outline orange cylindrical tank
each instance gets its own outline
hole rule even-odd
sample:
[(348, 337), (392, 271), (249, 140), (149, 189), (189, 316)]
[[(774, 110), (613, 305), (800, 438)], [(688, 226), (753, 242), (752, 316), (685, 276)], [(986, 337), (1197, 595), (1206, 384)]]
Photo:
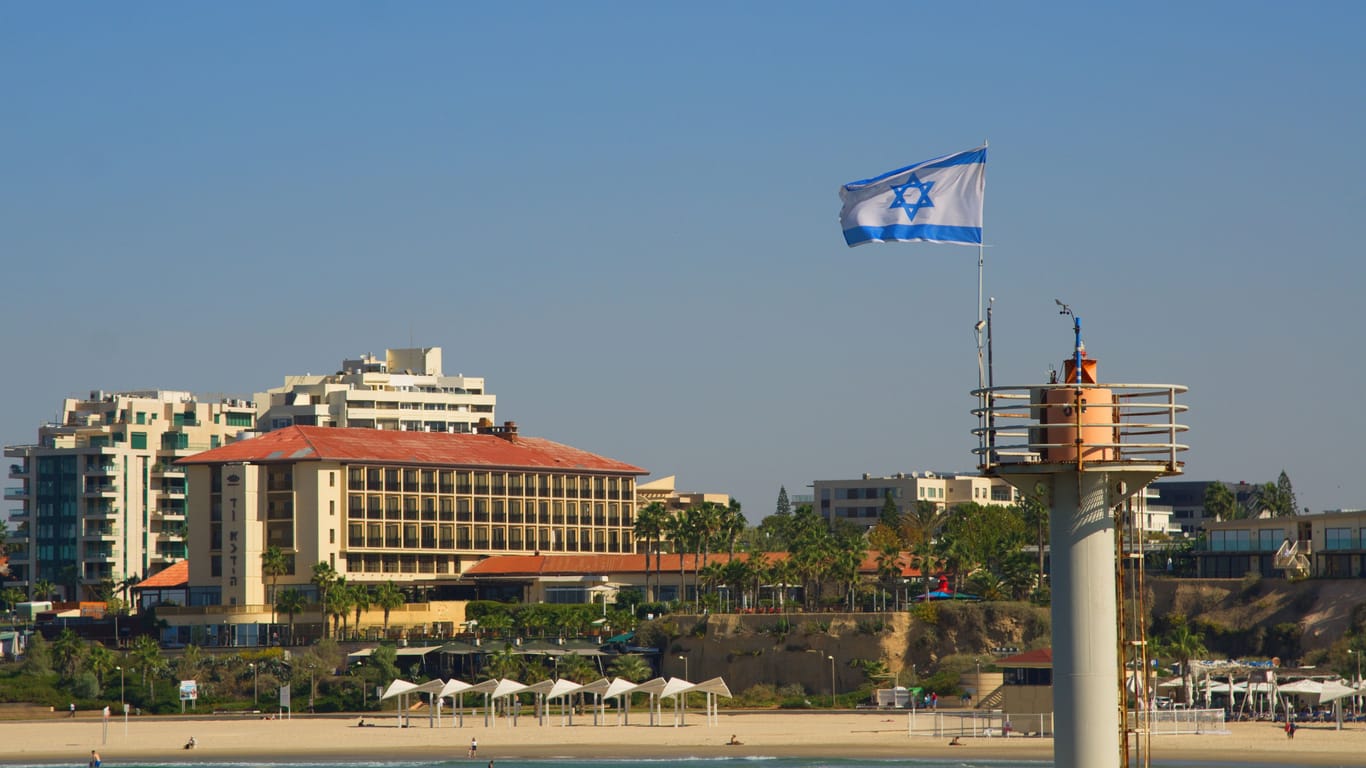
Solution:
[[(1043, 449), (1043, 462), (1074, 462), (1078, 460), (1077, 439), (1080, 435), (1082, 461), (1111, 461), (1117, 456), (1116, 449), (1108, 446), (1116, 442), (1116, 410), (1111, 389), (1088, 387), (1079, 390), (1071, 388), (1048, 389), (1044, 394), (1043, 422), (1052, 425), (1044, 430), (1044, 442), (1056, 446)], [(1096, 384), (1096, 360), (1082, 358), (1081, 383)], [(1064, 362), (1065, 383), (1074, 383), (1076, 366), (1071, 358)], [(1075, 412), (1080, 398), (1080, 416)]]

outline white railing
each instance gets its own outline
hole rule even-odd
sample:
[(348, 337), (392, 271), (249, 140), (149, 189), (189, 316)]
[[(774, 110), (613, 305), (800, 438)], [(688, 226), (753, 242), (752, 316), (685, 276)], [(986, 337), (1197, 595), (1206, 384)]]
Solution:
[(908, 736), (955, 737), (967, 738), (972, 737), (986, 738), (1049, 737), (1053, 736), (1053, 713), (1022, 714), (1018, 713), (1007, 714), (999, 710), (982, 712), (941, 712), (934, 710), (918, 710), (908, 713)]
[[(1049, 462), (1052, 455), (1081, 452), (1084, 460), (1088, 454), (1104, 456), (1099, 462), (1159, 463), (1174, 469), (1178, 466), (1178, 455), (1189, 447), (1176, 441), (1178, 436), (1189, 429), (1175, 419), (1188, 409), (1175, 398), (1188, 389), (1182, 385), (1117, 383), (1089, 384), (1072, 383), (1025, 386), (1002, 386), (972, 390), (982, 405), (971, 412), (979, 418), (979, 427), (972, 431), (980, 440), (973, 452), (979, 457), (979, 466), (985, 470), (1004, 465)], [(1112, 402), (1086, 396), (1090, 391), (1108, 391)], [(1074, 413), (1071, 402), (1081, 400), (1086, 418)], [(1064, 421), (1048, 421), (1050, 409), (1064, 415)], [(1049, 442), (1049, 436), (1069, 436), (1069, 441)], [(1080, 444), (1071, 441), (1079, 432), (1085, 441)], [(1107, 435), (1109, 440), (1095, 440), (1095, 435)], [(1066, 396), (1050, 396), (1050, 392), (1061, 392)]]

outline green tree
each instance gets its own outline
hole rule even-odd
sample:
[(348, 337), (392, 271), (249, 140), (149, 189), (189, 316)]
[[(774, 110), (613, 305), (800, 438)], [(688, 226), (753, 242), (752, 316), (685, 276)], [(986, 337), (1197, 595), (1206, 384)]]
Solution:
[(1239, 519), (1244, 516), (1244, 512), (1239, 506), (1233, 493), (1225, 483), (1216, 481), (1206, 486), (1203, 501), (1203, 514), (1206, 519), (1213, 520), (1228, 520)]
[(52, 645), (52, 656), (56, 671), (64, 678), (69, 680), (74, 678), (81, 669), (86, 649), (85, 644), (74, 631), (69, 628), (64, 628)]
[[(653, 597), (657, 596), (661, 571), (661, 545), (666, 523), (669, 516), (664, 504), (657, 502), (652, 502), (639, 510), (634, 523), (634, 533), (638, 542), (643, 542), (645, 547), (646, 583), (646, 591)], [(650, 565), (650, 555), (653, 550), (655, 558), (654, 563), (655, 591), (650, 591), (649, 586), (651, 572)]]
[(736, 547), (747, 527), (747, 521), (742, 511), (741, 504), (738, 500), (731, 498), (726, 507), (720, 510), (718, 536), (725, 545), (729, 559), (734, 559)]
[(383, 686), (400, 676), (397, 664), (397, 651), (395, 646), (380, 644), (366, 660), (365, 668), (369, 670), (369, 680), (374, 684)]
[(775, 507), (775, 515), (782, 517), (790, 516), (792, 510), (788, 495), (784, 486), (780, 486), (780, 489)]
[(678, 557), (679, 577), (679, 589), (678, 600), (681, 605), (685, 601), (686, 593), (686, 582), (685, 555), (691, 548), (697, 536), (696, 516), (692, 509), (683, 509), (665, 520), (664, 527), (664, 534), (670, 541)]
[(625, 654), (619, 656), (611, 662), (607, 671), (610, 675), (638, 683), (649, 679), (653, 672), (650, 666), (643, 657), (637, 654)]
[(355, 584), (351, 590), (351, 605), (354, 612), (355, 632), (359, 636), (362, 615), (371, 608), (374, 602), (373, 594), (367, 585)]
[(24, 592), (20, 589), (15, 587), (7, 587), (0, 591), (0, 602), (3, 602), (7, 611), (14, 612), (18, 603), (24, 602), (25, 598)]
[(271, 545), (261, 555), (263, 577), (270, 580), (271, 589), (267, 599), (272, 608), (271, 621), (272, 626), (276, 623), (275, 600), (278, 583), (278, 578), (288, 572), (288, 560), (283, 551), (277, 546)]
[(134, 642), (129, 654), (132, 663), (140, 672), (143, 682), (148, 684), (149, 688), (148, 699), (155, 699), (154, 689), (155, 679), (166, 667), (166, 663), (161, 654), (161, 650), (156, 640), (146, 635), (141, 635)]
[[(339, 575), (333, 566), (327, 561), (319, 561), (313, 565), (310, 581), (318, 590), (320, 605), (328, 606), (328, 593), (337, 582)], [(324, 636), (327, 635), (327, 623), (324, 621)]]
[(789, 556), (787, 561), (804, 588), (807, 608), (813, 608), (819, 600), (824, 582), (835, 556), (834, 539), (824, 520), (816, 514), (810, 505), (800, 505), (793, 516), (788, 550)]
[(1282, 471), (1277, 482), (1273, 483), (1269, 482), (1255, 488), (1251, 494), (1248, 503), (1248, 516), (1255, 517), (1266, 511), (1273, 517), (1292, 517), (1298, 514), (1297, 500), (1287, 474)]
[(374, 594), (374, 604), (383, 611), (383, 618), (384, 634), (388, 634), (391, 611), (403, 607), (406, 603), (406, 598), (400, 589), (395, 585), (393, 581), (389, 580), (377, 587)]
[(36, 601), (50, 601), (55, 590), (55, 585), (46, 579), (40, 578), (33, 582), (32, 587), (32, 599)]
[(1170, 658), (1180, 665), (1185, 699), (1188, 703), (1192, 701), (1191, 661), (1208, 653), (1203, 641), (1203, 635), (1192, 629), (1184, 617), (1176, 617), (1172, 627), (1158, 642), (1158, 655)]
[(86, 667), (94, 673), (100, 686), (103, 687), (105, 676), (119, 664), (119, 657), (112, 651), (100, 643), (92, 643), (86, 653)]
[(288, 616), (288, 636), (290, 644), (294, 643), (295, 623), (295, 618), (297, 614), (303, 611), (307, 604), (305, 597), (297, 588), (287, 588), (278, 594), (275, 604), (275, 610)]
[(560, 678), (583, 684), (591, 682), (597, 678), (599, 674), (597, 667), (587, 658), (577, 653), (571, 652), (560, 657), (557, 667)]
[(894, 531), (900, 529), (900, 521), (901, 515), (897, 504), (891, 490), (888, 490), (885, 494), (881, 511), (879, 517), (879, 523)]
[(488, 655), (484, 667), (481, 671), (481, 676), (485, 679), (516, 679), (521, 677), (525, 668), (523, 663), (524, 657), (518, 654), (511, 643), (505, 643), (503, 648)]
[(327, 601), (325, 605), (326, 614), (332, 618), (335, 638), (345, 638), (347, 625), (352, 602), (352, 588), (347, 582), (345, 577), (339, 577), (329, 590)]
[(25, 674), (34, 675), (46, 675), (52, 673), (52, 644), (45, 640), (40, 633), (34, 633), (30, 638), (24, 654), (24, 661), (20, 668)]
[[(1287, 473), (1284, 469), (1279, 474), (1277, 482), (1278, 499), (1280, 503), (1279, 514), (1283, 516), (1295, 516), (1299, 513), (1298, 501)], [(1305, 512), (1309, 512), (1306, 507)]]

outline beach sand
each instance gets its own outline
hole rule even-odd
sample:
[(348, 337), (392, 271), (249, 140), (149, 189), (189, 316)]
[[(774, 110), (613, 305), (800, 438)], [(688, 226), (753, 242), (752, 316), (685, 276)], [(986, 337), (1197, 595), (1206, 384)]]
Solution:
[[(363, 716), (374, 727), (357, 727), (359, 716), (297, 716), (289, 720), (263, 720), (258, 717), (194, 715), (128, 718), (114, 717), (105, 725), (98, 717), (46, 718), (0, 722), (0, 764), (55, 762), (84, 764), (91, 749), (98, 749), (108, 765), (137, 761), (191, 761), (464, 760), (471, 737), (479, 739), (479, 759), (543, 758), (817, 757), (870, 758), (943, 757), (1032, 760), (1051, 760), (1052, 741), (1038, 738), (962, 738), (963, 746), (949, 747), (947, 737), (909, 736), (907, 714), (882, 711), (854, 712), (721, 712), (718, 725), (707, 725), (703, 712), (688, 712), (682, 727), (674, 727), (672, 710), (665, 711), (662, 725), (648, 726), (648, 713), (632, 711), (629, 725), (617, 725), (616, 714), (608, 714), (608, 725), (594, 726), (590, 717), (576, 716), (572, 726), (564, 727), (558, 714), (539, 726), (534, 717), (522, 716), (515, 727), (503, 717), (486, 728), (482, 717), (466, 716), (463, 727), (455, 727), (447, 714), (440, 728), (429, 728), (426, 711), (411, 716), (409, 728), (399, 728), (392, 709), (388, 714)], [(1358, 765), (1366, 754), (1366, 727), (1357, 724), (1336, 732), (1331, 725), (1302, 726), (1292, 742), (1275, 723), (1229, 723), (1229, 733), (1153, 737), (1153, 759), (1300, 765)], [(198, 744), (192, 752), (182, 748), (192, 735)], [(732, 734), (743, 744), (727, 746)]]

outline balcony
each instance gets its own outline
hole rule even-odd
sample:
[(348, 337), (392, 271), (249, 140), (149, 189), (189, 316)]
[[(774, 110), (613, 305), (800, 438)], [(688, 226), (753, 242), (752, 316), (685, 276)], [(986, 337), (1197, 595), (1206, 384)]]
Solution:
[(185, 468), (168, 462), (157, 462), (152, 469), (153, 476), (168, 476), (183, 477), (185, 474)]
[(117, 506), (109, 504), (96, 504), (88, 505), (82, 516), (88, 518), (105, 518), (118, 515), (119, 510)]
[(83, 538), (88, 541), (111, 541), (116, 539), (118, 534), (118, 530), (116, 526), (110, 525), (90, 525), (85, 528)]
[(187, 531), (180, 529), (163, 529), (157, 533), (157, 537), (158, 541), (173, 542), (184, 542), (187, 535)]
[(5, 501), (19, 501), (26, 500), (29, 494), (26, 488), (21, 487), (6, 488), (4, 494)]
[(9, 478), (24, 478), (28, 475), (27, 467), (22, 464), (11, 464), (9, 470)]
[(171, 485), (163, 485), (159, 492), (162, 496), (172, 498), (181, 499), (185, 498), (186, 492), (186, 486), (183, 484), (175, 484)]
[(111, 497), (116, 495), (118, 491), (118, 487), (116, 483), (112, 482), (87, 482), (85, 486), (85, 495), (88, 497), (102, 497), (107, 496)]
[(87, 475), (96, 476), (115, 475), (118, 471), (118, 465), (115, 463), (100, 463), (87, 465), (85, 470)]

